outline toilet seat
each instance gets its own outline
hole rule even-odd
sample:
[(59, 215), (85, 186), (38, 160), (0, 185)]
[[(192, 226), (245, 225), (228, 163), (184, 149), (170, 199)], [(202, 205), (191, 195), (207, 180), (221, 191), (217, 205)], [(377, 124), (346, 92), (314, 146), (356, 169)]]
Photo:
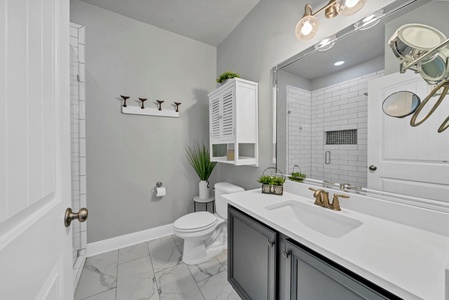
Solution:
[(176, 220), (173, 225), (176, 230), (180, 232), (196, 232), (206, 230), (214, 226), (218, 221), (217, 217), (212, 214), (208, 212), (195, 212), (186, 215)]

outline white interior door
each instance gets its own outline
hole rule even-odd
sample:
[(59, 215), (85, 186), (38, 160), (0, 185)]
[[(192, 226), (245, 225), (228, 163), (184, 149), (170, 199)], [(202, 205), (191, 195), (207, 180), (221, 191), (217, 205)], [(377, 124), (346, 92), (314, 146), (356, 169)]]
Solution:
[(70, 205), (70, 176), (69, 61), (69, 0), (1, 0), (0, 5), (0, 192), (0, 299), (73, 299), (71, 245), (71, 230), (64, 226), (63, 218), (65, 209)]
[[(368, 166), (373, 165), (378, 169), (374, 171), (368, 170), (368, 188), (418, 197), (434, 199), (449, 202), (448, 194), (449, 190), (449, 130), (442, 133), (437, 133), (437, 129), (449, 114), (449, 95), (435, 112), (426, 122), (417, 127), (410, 127), (411, 116), (403, 118), (395, 118), (385, 115), (382, 110), (382, 103), (390, 94), (400, 91), (410, 91), (416, 93), (423, 101), (429, 92), (429, 86), (420, 76), (410, 71), (403, 74), (394, 74), (370, 81), (368, 96)], [(435, 100), (429, 102), (418, 118), (419, 121), (434, 104)]]

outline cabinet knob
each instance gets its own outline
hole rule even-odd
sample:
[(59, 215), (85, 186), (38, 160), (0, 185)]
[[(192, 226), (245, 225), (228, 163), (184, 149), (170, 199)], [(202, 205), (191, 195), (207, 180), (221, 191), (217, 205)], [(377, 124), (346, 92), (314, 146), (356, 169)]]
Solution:
[(290, 257), (290, 252), (285, 251), (284, 250), (282, 254), (285, 259), (288, 259), (289, 255)]
[(268, 245), (271, 247), (273, 247), (275, 243), (274, 241), (268, 240)]

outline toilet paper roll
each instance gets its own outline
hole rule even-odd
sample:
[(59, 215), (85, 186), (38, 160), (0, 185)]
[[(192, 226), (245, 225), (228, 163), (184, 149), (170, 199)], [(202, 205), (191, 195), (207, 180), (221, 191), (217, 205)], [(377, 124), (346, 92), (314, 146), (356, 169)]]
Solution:
[(159, 187), (157, 188), (156, 189), (156, 197), (162, 197), (166, 195), (166, 188), (164, 187)]

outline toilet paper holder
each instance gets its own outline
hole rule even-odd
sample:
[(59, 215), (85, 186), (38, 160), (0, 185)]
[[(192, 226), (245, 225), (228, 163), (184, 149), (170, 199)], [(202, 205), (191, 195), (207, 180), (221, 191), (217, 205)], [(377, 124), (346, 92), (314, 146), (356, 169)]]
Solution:
[(157, 188), (162, 187), (162, 182), (160, 181), (158, 181), (153, 189), (153, 192), (157, 192)]
[(167, 190), (166, 192), (166, 188), (162, 186), (162, 182), (158, 181), (153, 189), (153, 190), (156, 195), (156, 197), (160, 198), (166, 196)]

